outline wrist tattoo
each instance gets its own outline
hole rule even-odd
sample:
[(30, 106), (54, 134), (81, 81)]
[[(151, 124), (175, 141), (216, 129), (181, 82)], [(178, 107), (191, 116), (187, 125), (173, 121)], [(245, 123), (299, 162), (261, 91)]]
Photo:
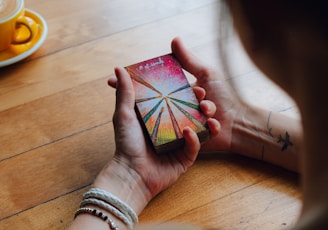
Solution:
[(288, 147), (289, 146), (293, 146), (293, 144), (290, 139), (290, 137), (287, 131), (286, 130), (285, 137), (284, 139), (281, 135), (279, 135), (278, 142), (279, 143), (283, 143), (281, 150), (282, 151), (286, 150)]
[[(286, 130), (285, 135), (285, 137), (284, 137), (280, 134), (278, 139), (277, 141), (278, 143), (282, 143), (282, 146), (281, 151), (282, 151), (286, 150), (289, 146), (293, 146), (293, 142), (292, 144), (289, 133)], [(269, 126), (271, 116), (272, 112), (273, 111), (270, 111), (267, 121), (267, 129), (270, 136), (274, 138), (274, 135), (272, 133), (272, 127)], [(262, 151), (263, 153), (263, 150)]]

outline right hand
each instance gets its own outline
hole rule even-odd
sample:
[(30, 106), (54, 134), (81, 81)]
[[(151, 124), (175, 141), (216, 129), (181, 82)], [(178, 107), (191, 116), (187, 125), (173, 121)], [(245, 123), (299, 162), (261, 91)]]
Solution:
[[(219, 134), (206, 143), (206, 145), (202, 146), (201, 151), (229, 151), (232, 149), (231, 142), (232, 144), (233, 129), (234, 121), (239, 117), (243, 116), (247, 108), (246, 104), (242, 101), (230, 86), (217, 71), (202, 64), (201, 60), (197, 58), (185, 48), (182, 42), (179, 38), (174, 38), (171, 45), (172, 51), (184, 69), (196, 77), (197, 80), (194, 88), (199, 100), (203, 100), (206, 96), (206, 99), (212, 101), (216, 106), (216, 112), (213, 118), (217, 119), (220, 123), (221, 127)], [(201, 93), (197, 86), (199, 86), (205, 89), (206, 93)]]

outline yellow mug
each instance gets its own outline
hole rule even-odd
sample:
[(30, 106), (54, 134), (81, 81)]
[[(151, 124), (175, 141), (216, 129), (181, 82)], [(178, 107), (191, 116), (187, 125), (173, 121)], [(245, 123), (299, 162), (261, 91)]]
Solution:
[(24, 6), (24, 0), (0, 0), (0, 52), (7, 49), (12, 45), (26, 44), (32, 41), (36, 36), (38, 32), (38, 26), (36, 22), (32, 19), (28, 17), (24, 16), (25, 11)]

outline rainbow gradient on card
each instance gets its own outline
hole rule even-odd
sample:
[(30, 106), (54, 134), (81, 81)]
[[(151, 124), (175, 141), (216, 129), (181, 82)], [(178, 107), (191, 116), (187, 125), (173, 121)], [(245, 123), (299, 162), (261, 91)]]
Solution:
[(125, 67), (133, 80), (136, 97), (136, 107), (147, 130), (150, 138), (155, 148), (179, 139), (183, 139), (182, 131), (184, 127), (188, 126), (193, 129), (196, 133), (207, 131), (205, 124), (207, 119), (200, 111), (199, 103), (180, 65), (172, 54), (165, 55)]

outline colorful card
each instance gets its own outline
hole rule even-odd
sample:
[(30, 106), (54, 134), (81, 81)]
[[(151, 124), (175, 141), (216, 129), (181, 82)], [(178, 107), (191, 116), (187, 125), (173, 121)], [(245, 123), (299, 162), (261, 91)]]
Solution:
[(144, 128), (145, 128), (156, 152), (159, 153), (171, 151), (182, 146), (184, 142), (182, 131), (187, 126), (193, 129), (197, 134), (200, 140), (203, 141), (209, 137), (209, 132), (206, 126), (206, 118), (200, 110), (199, 103), (180, 65), (172, 54), (165, 55), (125, 67), (132, 79), (136, 95), (136, 111)]

